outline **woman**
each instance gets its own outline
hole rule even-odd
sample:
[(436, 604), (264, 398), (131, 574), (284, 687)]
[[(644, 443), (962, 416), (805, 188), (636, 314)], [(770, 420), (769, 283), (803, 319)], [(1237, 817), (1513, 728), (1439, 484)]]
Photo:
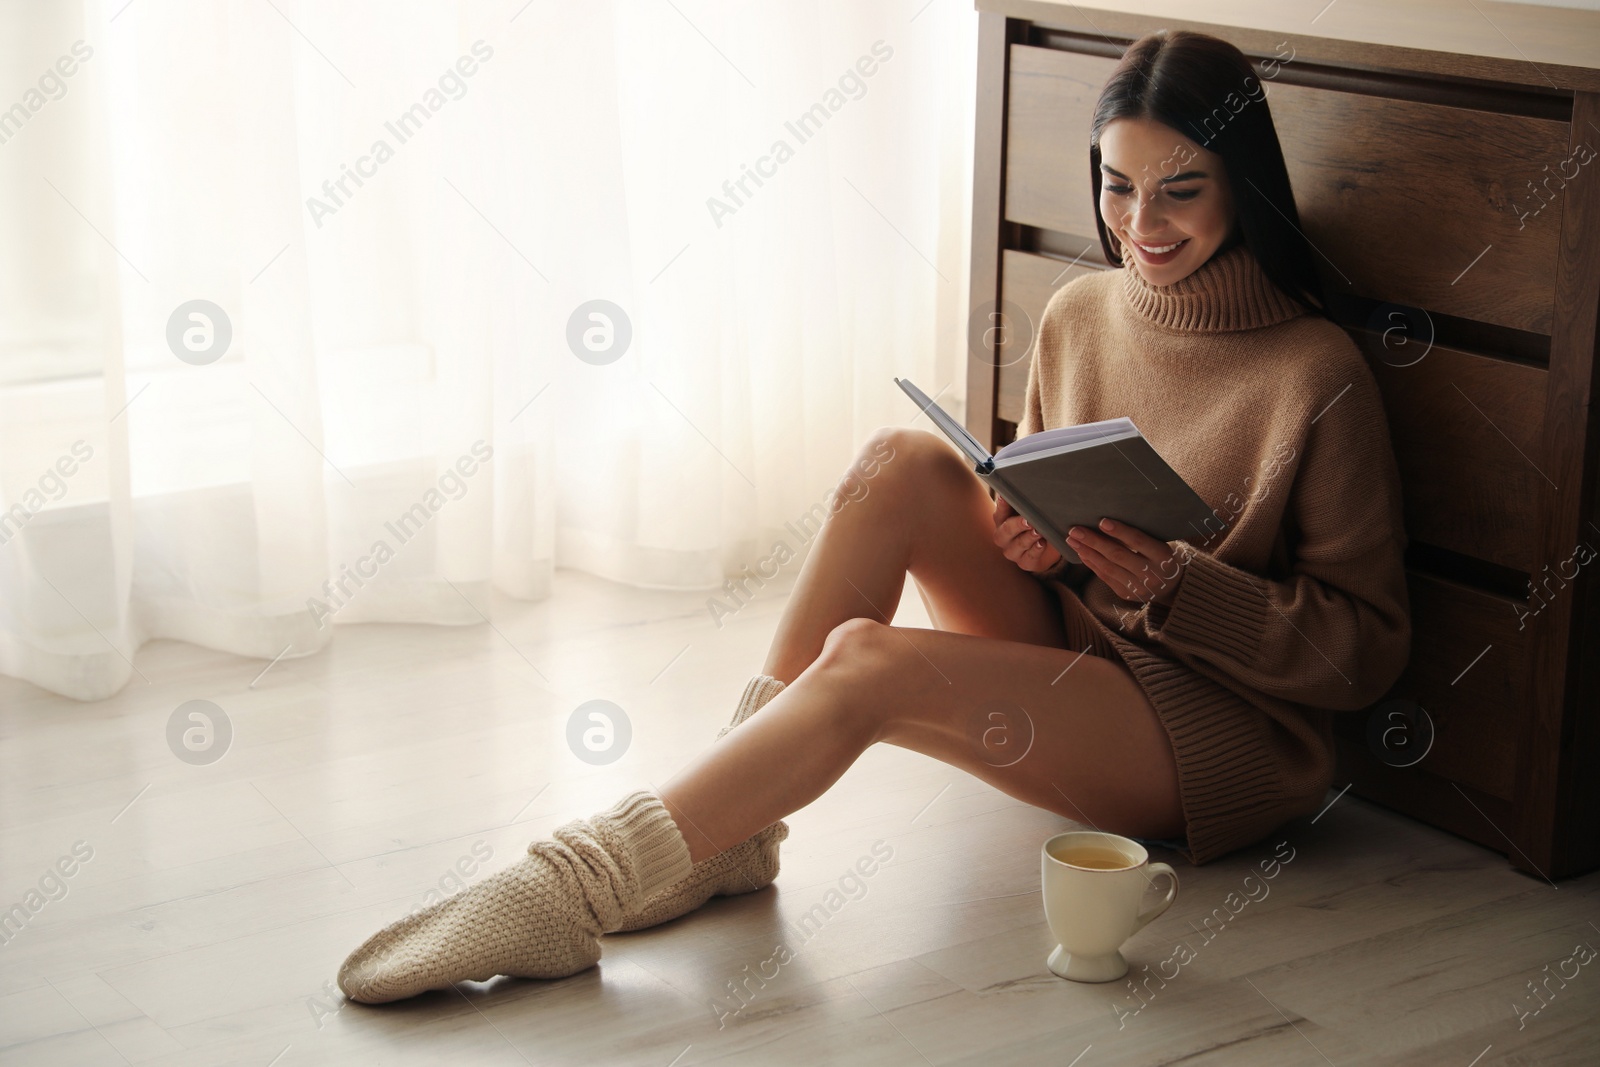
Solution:
[[(1250, 843), (1321, 804), (1333, 772), (1332, 714), (1375, 702), (1403, 670), (1410, 639), (1398, 478), (1379, 395), (1359, 350), (1327, 317), (1262, 87), (1237, 48), (1201, 34), (1160, 32), (1134, 42), (1102, 91), (1091, 132), (1091, 176), (1108, 270), (1076, 278), (1054, 294), (1043, 316), (1019, 432), (1130, 415), (1219, 518), (1192, 541), (1163, 542), (1113, 520), (1069, 535), (1082, 562), (1069, 565), (1020, 518), (990, 496), (952, 447), (924, 430), (880, 430), (863, 446), (863, 459), (891, 454), (865, 496), (829, 517), (804, 564), (761, 673), (749, 683), (726, 735), (657, 792), (636, 791), (598, 815), (569, 822), (506, 871), (377, 933), (346, 960), (339, 982), (350, 998), (376, 1003), (499, 974), (552, 978), (579, 972), (599, 960), (599, 935), (668, 921), (719, 895), (759, 890), (776, 876), (784, 816), (814, 801), (874, 742), (904, 746), (964, 769), (1017, 799), (1099, 828), (1144, 839), (1173, 839), (1198, 864)], [(887, 626), (908, 573), (915, 579), (937, 630)], [(995, 759), (995, 726), (1024, 754)]]

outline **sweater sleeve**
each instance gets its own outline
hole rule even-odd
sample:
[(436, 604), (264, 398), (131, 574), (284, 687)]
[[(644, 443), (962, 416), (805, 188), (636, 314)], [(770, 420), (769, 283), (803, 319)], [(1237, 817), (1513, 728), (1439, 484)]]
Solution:
[(1172, 605), (1147, 604), (1142, 624), (1145, 634), (1183, 657), (1205, 661), (1257, 691), (1311, 707), (1358, 711), (1380, 698), (1401, 674), (1409, 657), (1411, 628), (1403, 555), (1406, 539), (1401, 523), (1398, 474), (1378, 391), (1369, 373), (1352, 384), (1349, 393), (1313, 421), (1300, 465), (1289, 488), (1285, 520), (1293, 532), (1290, 574), (1276, 581), (1237, 568), (1185, 541), (1174, 542), (1183, 571)]

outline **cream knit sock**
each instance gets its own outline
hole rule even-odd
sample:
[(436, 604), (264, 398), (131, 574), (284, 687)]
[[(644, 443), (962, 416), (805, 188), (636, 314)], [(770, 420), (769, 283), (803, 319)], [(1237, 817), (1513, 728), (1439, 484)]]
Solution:
[[(756, 891), (770, 884), (779, 873), (779, 845), (789, 834), (788, 824), (780, 819), (739, 844), (694, 864), (688, 877), (676, 884), (665, 887), (625, 914), (617, 932), (630, 932), (664, 923), (697, 909), (714, 896), (729, 896)], [(730, 724), (718, 733), (718, 740), (752, 715), (785, 688), (785, 683), (766, 675), (756, 675), (748, 683)]]
[(785, 688), (786, 684), (778, 679), (762, 674), (753, 677), (747, 684), (739, 704), (729, 725), (720, 730), (717, 736), (719, 740), (762, 707)]
[(368, 939), (346, 959), (337, 977), (341, 989), (353, 1000), (374, 1004), (400, 999), (462, 980), (483, 981), (500, 974), (532, 978), (560, 978), (583, 971), (600, 960), (599, 934), (618, 929), (626, 914), (654, 895), (689, 876), (692, 868), (687, 843), (657, 793), (640, 789), (590, 819), (573, 820), (552, 832), (556, 840), (535, 842), (517, 863), (459, 894), (395, 922)]
[(782, 820), (778, 820), (740, 844), (693, 864), (689, 877), (656, 893), (638, 907), (625, 913), (617, 932), (631, 932), (673, 920), (699, 908), (714, 896), (730, 896), (756, 891), (770, 884), (779, 872), (779, 844), (789, 835), (789, 826)]

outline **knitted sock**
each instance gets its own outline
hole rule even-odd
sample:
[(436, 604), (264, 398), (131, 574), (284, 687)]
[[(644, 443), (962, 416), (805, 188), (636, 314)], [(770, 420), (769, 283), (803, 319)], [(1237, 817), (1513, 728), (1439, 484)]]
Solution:
[[(618, 932), (630, 932), (664, 923), (697, 909), (714, 896), (727, 896), (756, 891), (770, 884), (779, 872), (778, 846), (789, 834), (788, 824), (780, 819), (739, 844), (694, 864), (688, 877), (679, 883), (665, 887), (625, 914)], [(756, 675), (748, 683), (730, 724), (717, 734), (720, 739), (767, 703), (785, 687), (785, 683), (766, 675)]]
[(717, 736), (719, 740), (730, 731), (752, 715), (785, 688), (786, 683), (765, 674), (755, 676), (748, 682), (739, 704), (729, 725), (720, 730)]
[(350, 954), (339, 971), (338, 984), (349, 998), (366, 1003), (390, 1002), (463, 980), (483, 981), (500, 974), (531, 978), (560, 978), (583, 971), (600, 960), (599, 934), (619, 928), (626, 912), (688, 876), (692, 866), (686, 841), (657, 794), (642, 789), (629, 794), (609, 809), (587, 819), (573, 820), (552, 832), (556, 840), (531, 843), (526, 857), (475, 886), (385, 927)]
[(778, 820), (740, 844), (694, 864), (688, 877), (679, 883), (660, 890), (635, 909), (626, 912), (616, 932), (631, 932), (673, 920), (699, 908), (714, 896), (730, 896), (756, 891), (770, 884), (779, 873), (779, 844), (789, 835), (789, 826), (782, 820)]

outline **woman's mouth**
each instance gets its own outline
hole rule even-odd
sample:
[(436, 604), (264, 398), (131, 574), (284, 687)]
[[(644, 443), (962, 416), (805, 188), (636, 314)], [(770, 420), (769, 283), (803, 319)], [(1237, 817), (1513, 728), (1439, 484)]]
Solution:
[(1140, 259), (1147, 263), (1154, 265), (1160, 265), (1172, 261), (1190, 239), (1186, 238), (1175, 242), (1149, 244), (1129, 239), (1129, 243), (1136, 248)]

